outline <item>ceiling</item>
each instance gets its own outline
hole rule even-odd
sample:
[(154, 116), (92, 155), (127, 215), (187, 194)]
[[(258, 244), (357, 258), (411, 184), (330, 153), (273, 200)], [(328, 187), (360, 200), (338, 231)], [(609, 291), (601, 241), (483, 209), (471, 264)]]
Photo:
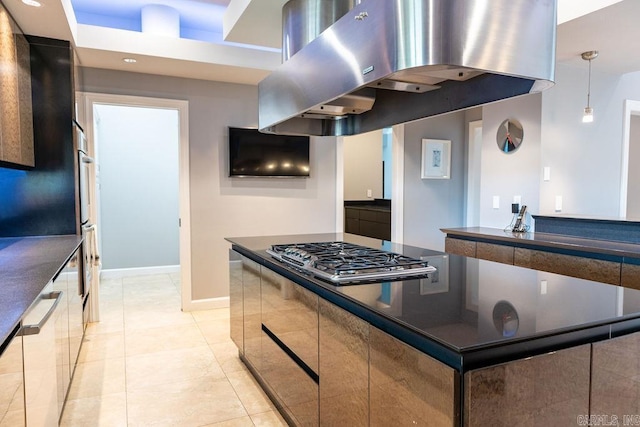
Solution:
[[(280, 64), (281, 10), (287, 0), (40, 0), (44, 6), (37, 8), (26, 6), (19, 0), (2, 0), (25, 33), (35, 35), (72, 41), (83, 66), (248, 84), (256, 84)], [(589, 50), (599, 50), (600, 55), (593, 65), (594, 70), (616, 74), (640, 71), (640, 57), (633, 49), (631, 41), (640, 39), (640, 27), (634, 22), (640, 14), (640, 0), (558, 0), (558, 23), (557, 62), (579, 66), (583, 63), (579, 53)], [(141, 9), (150, 3), (164, 5), (177, 10), (180, 16), (180, 38), (170, 37), (140, 32)], [(123, 63), (124, 57), (134, 57), (138, 61), (133, 64)]]

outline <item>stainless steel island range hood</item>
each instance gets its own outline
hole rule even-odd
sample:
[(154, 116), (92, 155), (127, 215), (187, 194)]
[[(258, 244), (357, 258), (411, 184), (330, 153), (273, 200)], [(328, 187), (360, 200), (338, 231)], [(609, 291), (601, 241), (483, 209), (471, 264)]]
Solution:
[(556, 0), (362, 0), (359, 4), (295, 54), (259, 84), (259, 127), (264, 132), (326, 136), (351, 135), (543, 90), (553, 85), (555, 62), (556, 30)]

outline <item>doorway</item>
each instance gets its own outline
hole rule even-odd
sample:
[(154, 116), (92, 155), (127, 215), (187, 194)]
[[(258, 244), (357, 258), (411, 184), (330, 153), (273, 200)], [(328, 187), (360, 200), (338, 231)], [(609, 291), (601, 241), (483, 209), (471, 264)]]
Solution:
[[(179, 264), (181, 307), (183, 311), (191, 310), (191, 258), (190, 249), (188, 101), (90, 93), (81, 93), (80, 99), (83, 109), (90, 155), (96, 158), (99, 168), (96, 174), (98, 186), (94, 186), (96, 205), (92, 217), (98, 224), (103, 266), (114, 274), (125, 271), (147, 274), (169, 272), (177, 269), (175, 264)], [(163, 246), (172, 246), (167, 250), (156, 250)], [(131, 246), (142, 253), (131, 252)]]
[(622, 161), (621, 174), (620, 209), (619, 214), (620, 218), (629, 219), (640, 220), (640, 194), (636, 191), (629, 191), (629, 188), (637, 188), (633, 184), (640, 183), (640, 171), (636, 168), (631, 168), (628, 166), (640, 163), (640, 101), (626, 100), (624, 105), (623, 120), (624, 124), (623, 129)]

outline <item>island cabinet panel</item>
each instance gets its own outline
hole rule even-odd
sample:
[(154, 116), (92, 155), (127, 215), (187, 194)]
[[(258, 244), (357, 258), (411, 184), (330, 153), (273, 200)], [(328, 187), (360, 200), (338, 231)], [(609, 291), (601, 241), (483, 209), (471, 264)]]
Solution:
[(262, 311), (262, 324), (310, 368), (313, 372), (318, 373), (318, 296), (299, 285), (267, 268), (263, 268), (261, 277)]
[(437, 426), (458, 426), (460, 422), (460, 408), (459, 375), (455, 370), (409, 346), (372, 326), (370, 330), (370, 426), (408, 425)]
[(356, 316), (324, 300), (320, 300), (319, 309), (319, 342), (320, 382), (319, 386), (320, 396), (320, 424), (324, 426), (346, 425), (351, 426), (369, 426), (369, 324)]
[(522, 248), (515, 248), (514, 255), (514, 265), (539, 270), (610, 284), (619, 285), (621, 273), (621, 264), (617, 262), (595, 259), (563, 254), (559, 254)]
[(631, 264), (622, 262), (621, 267), (621, 286), (630, 288), (640, 290), (640, 265)]
[(260, 265), (245, 257), (242, 257), (242, 278), (244, 301), (244, 356), (259, 372), (261, 367), (262, 357), (261, 306)]
[(269, 336), (263, 332), (263, 361), (261, 367), (260, 374), (277, 399), (275, 403), (279, 408), (296, 426), (315, 426), (319, 425), (318, 402), (318, 384)]
[[(590, 344), (481, 369), (470, 371), (465, 374), (464, 419), (464, 426), (508, 426), (575, 425), (579, 417), (589, 414), (590, 358)], [(607, 413), (610, 411), (596, 412), (591, 413)]]
[(239, 349), (240, 354), (244, 354), (244, 338), (243, 334), (244, 328), (243, 282), (242, 276), (243, 272), (242, 255), (232, 250), (230, 251), (229, 266), (230, 296), (230, 337)]
[(617, 416), (620, 425), (637, 425), (640, 420), (640, 357), (640, 332), (630, 335), (596, 343), (593, 343), (592, 366), (591, 403), (591, 414), (605, 414), (610, 417)]
[(481, 242), (477, 242), (476, 251), (476, 258), (499, 262), (506, 264), (514, 264), (514, 247), (507, 246)]
[(319, 424), (318, 394), (318, 296), (284, 277), (264, 267), (261, 272), (262, 322), (262, 349), (263, 353), (261, 371), (262, 377), (277, 396), (281, 408), (296, 425), (313, 426)]
[(449, 237), (445, 237), (445, 252), (453, 254), (461, 255), (469, 257), (476, 257), (477, 242), (464, 240)]

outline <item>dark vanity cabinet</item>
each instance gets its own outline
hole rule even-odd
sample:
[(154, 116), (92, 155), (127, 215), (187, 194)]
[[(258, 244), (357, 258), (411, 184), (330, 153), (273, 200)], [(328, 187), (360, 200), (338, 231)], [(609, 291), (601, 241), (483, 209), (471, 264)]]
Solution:
[(374, 206), (345, 206), (345, 217), (344, 221), (346, 233), (354, 234), (390, 241), (391, 239), (391, 213), (390, 209), (386, 209)]

